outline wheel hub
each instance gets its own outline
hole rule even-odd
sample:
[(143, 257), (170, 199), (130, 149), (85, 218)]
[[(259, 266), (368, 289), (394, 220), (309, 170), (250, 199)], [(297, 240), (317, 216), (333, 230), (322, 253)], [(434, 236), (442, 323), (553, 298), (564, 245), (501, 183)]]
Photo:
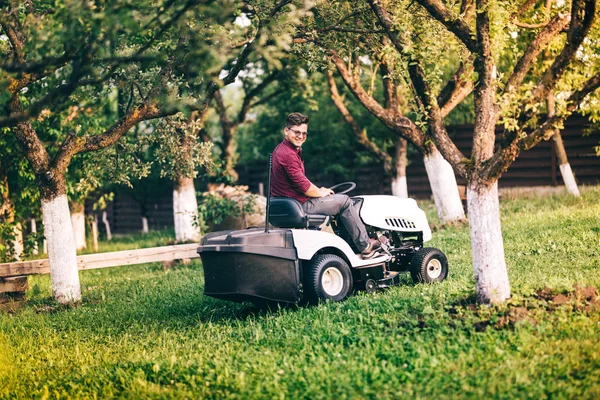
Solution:
[(442, 271), (442, 266), (441, 262), (437, 259), (431, 259), (427, 264), (427, 274), (430, 279), (435, 279), (437, 278), (441, 275)]
[(328, 267), (324, 272), (321, 278), (321, 285), (325, 293), (330, 296), (335, 296), (341, 292), (343, 288), (344, 284), (344, 279), (342, 273), (338, 269), (333, 267)]

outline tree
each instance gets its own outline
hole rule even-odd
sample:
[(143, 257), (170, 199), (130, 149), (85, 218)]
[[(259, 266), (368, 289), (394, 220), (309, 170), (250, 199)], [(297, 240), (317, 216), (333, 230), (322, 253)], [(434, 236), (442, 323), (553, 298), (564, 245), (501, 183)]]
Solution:
[(406, 168), (408, 163), (407, 154), (407, 140), (401, 137), (397, 137), (394, 145), (395, 151), (395, 157), (390, 156), (389, 153), (382, 149), (368, 137), (366, 129), (360, 126), (346, 106), (344, 98), (339, 92), (332, 72), (328, 71), (327, 76), (329, 87), (331, 94), (331, 98), (339, 112), (351, 128), (355, 136), (358, 143), (380, 160), (387, 175), (391, 177), (392, 194), (399, 197), (404, 198), (408, 198), (408, 192), (406, 176)]
[[(257, 107), (275, 98), (287, 90), (285, 83), (289, 78), (291, 66), (283, 64), (278, 68), (271, 66), (264, 60), (259, 60), (248, 64), (243, 75), (238, 78), (241, 83), (241, 99), (238, 100), (239, 104), (239, 110), (227, 111), (233, 107), (226, 105), (220, 90), (216, 92), (214, 98), (214, 107), (218, 114), (221, 133), (219, 144), (224, 173), (231, 177), (234, 182), (239, 178), (234, 168), (237, 160), (235, 148), (235, 134), (240, 125), (250, 122), (250, 113)], [(283, 63), (288, 60), (278, 60)]]
[[(291, 41), (294, 27), (299, 19), (304, 16), (309, 5), (301, 0), (293, 4), (291, 0), (283, 0), (272, 2), (264, 0), (245, 3), (241, 10), (244, 18), (236, 25), (247, 26), (242, 35), (236, 37), (230, 44), (233, 49), (241, 48), (240, 53), (228, 59), (221, 69), (212, 70), (212, 81), (219, 81), (218, 75), (226, 73), (219, 85), (213, 85), (207, 88), (205, 97), (207, 105), (214, 99), (220, 112), (222, 130), (223, 128), (222, 154), (225, 164), (225, 171), (235, 178), (234, 161), (234, 136), (235, 130), (246, 116), (246, 112), (254, 105), (250, 103), (244, 104), (236, 121), (230, 121), (226, 113), (219, 89), (232, 83), (237, 79), (241, 71), (251, 69), (254, 64), (260, 62), (267, 68), (281, 69), (281, 59), (285, 57)], [(174, 186), (173, 197), (176, 241), (200, 240), (200, 228), (197, 202), (195, 192), (193, 173), (178, 172), (174, 177)], [(190, 135), (181, 135), (181, 154), (190, 154), (191, 145), (203, 135), (203, 125), (208, 109), (204, 108), (191, 116), (192, 130)], [(264, 86), (259, 85), (248, 92), (248, 101), (252, 100), (256, 94), (263, 90)], [(266, 78), (266, 86), (271, 82), (270, 78)]]
[[(244, 58), (258, 46), (277, 52), (277, 45), (266, 45), (266, 36), (256, 43), (252, 41), (255, 26), (245, 27), (235, 23), (236, 16), (249, 7), (257, 13), (267, 13), (271, 18), (284, 9), (298, 9), (289, 1), (279, 1), (273, 6), (259, 1), (227, 7), (211, 1), (190, 0), (183, 3), (168, 1), (139, 2), (133, 6), (128, 2), (118, 1), (109, 5), (90, 3), (31, 3), (1, 5), (0, 26), (8, 39), (0, 47), (4, 62), (0, 63), (0, 101), (5, 111), (0, 117), (0, 126), (10, 127), (32, 168), (39, 185), (50, 264), (52, 285), (55, 298), (63, 304), (81, 299), (74, 241), (69, 215), (65, 175), (73, 158), (85, 153), (94, 154), (112, 146), (134, 126), (143, 121), (175, 115), (181, 110), (189, 112), (206, 110), (208, 100), (215, 91), (235, 78)], [(115, 92), (115, 88), (127, 88), (129, 93), (122, 117), (100, 126), (77, 127), (63, 136), (35, 130), (35, 119), (44, 113), (58, 114), (76, 99), (79, 107), (101, 115)], [(249, 41), (241, 50), (230, 44), (246, 34)], [(229, 74), (222, 79), (212, 78), (229, 63)], [(57, 142), (61, 144), (54, 153), (49, 152)]]
[[(331, 2), (320, 8), (313, 21), (308, 21), (295, 42), (307, 44), (304, 54), (310, 60), (322, 58), (322, 51), (328, 56), (349, 89), (360, 103), (393, 132), (412, 143), (422, 154), (439, 217), (442, 223), (463, 220), (465, 216), (452, 167), (444, 159), (434, 143), (429, 138), (430, 134), (427, 130), (437, 128), (418, 120), (422, 105), (417, 100), (414, 105), (419, 112), (413, 116), (415, 122), (400, 109), (399, 89), (398, 85), (401, 78), (395, 70), (394, 60), (384, 52), (388, 39), (381, 37), (382, 29), (373, 26), (375, 22), (367, 7), (363, 4), (339, 2)], [(455, 80), (449, 83), (440, 98), (446, 115), (463, 99), (466, 91), (462, 76), (468, 74), (468, 65), (457, 71)], [(370, 61), (366, 64), (376, 63), (380, 69), (384, 95), (384, 105), (363, 87), (362, 80), (365, 67), (364, 56)], [(376, 75), (372, 74), (371, 79), (375, 79)]]
[[(476, 0), (474, 22), (465, 17), (473, 3), (467, 0), (459, 4), (447, 4), (439, 0), (417, 0), (418, 6), (410, 5), (410, 18), (405, 13), (406, 4), (402, 2), (385, 6), (379, 0), (368, 0), (369, 5), (399, 58), (407, 63), (407, 74), (426, 115), (431, 138), (457, 173), (468, 181), (467, 198), (477, 299), (483, 303), (498, 303), (510, 298), (510, 288), (507, 272), (500, 224), (497, 180), (520, 153), (551, 137), (558, 126), (594, 91), (600, 86), (600, 72), (597, 58), (577, 59), (577, 52), (590, 34), (597, 35), (592, 29), (596, 11), (596, 2), (592, 0), (575, 0), (570, 4), (555, 4), (552, 8), (554, 15), (538, 28), (523, 51), (515, 52), (509, 57), (498, 59), (499, 54), (507, 54), (513, 40), (509, 32), (520, 29), (513, 21), (536, 5), (535, 1), (496, 3), (485, 0)], [(468, 58), (472, 58), (476, 79), (474, 83), (474, 102), (475, 120), (472, 155), (468, 158), (460, 152), (446, 132), (442, 104), (436, 95), (426, 55), (436, 54), (436, 61), (445, 59), (437, 54), (456, 47), (450, 44), (441, 49), (432, 47), (432, 43), (457, 43)], [(541, 123), (539, 118), (548, 94), (554, 87), (561, 87), (567, 94), (561, 101), (558, 112)], [(557, 46), (552, 58), (537, 71), (533, 66), (544, 49), (552, 49), (552, 45)], [(495, 146), (495, 131), (498, 121), (506, 128), (499, 138), (499, 145)], [(566, 74), (567, 69), (575, 73), (576, 79), (570, 74)]]

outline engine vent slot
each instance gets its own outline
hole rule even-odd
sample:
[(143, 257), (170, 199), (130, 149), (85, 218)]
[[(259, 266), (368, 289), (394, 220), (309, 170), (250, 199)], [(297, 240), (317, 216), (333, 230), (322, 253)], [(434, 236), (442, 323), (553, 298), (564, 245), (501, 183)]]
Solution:
[(414, 222), (407, 220), (403, 218), (385, 218), (385, 222), (390, 226), (396, 227), (399, 228), (412, 229), (416, 229), (416, 225)]

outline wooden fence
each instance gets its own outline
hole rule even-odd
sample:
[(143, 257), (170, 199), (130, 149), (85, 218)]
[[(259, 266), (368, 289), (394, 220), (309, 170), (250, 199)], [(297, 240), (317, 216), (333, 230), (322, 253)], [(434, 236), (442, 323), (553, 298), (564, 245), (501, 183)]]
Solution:
[[(552, 141), (544, 141), (528, 151), (522, 153), (499, 180), (499, 187), (559, 186), (563, 184)], [(600, 158), (596, 155), (594, 147), (600, 145), (600, 129), (590, 129), (589, 121), (581, 116), (572, 116), (565, 124), (562, 134), (569, 161), (579, 184), (600, 184)], [(173, 227), (172, 196), (172, 182), (166, 180), (147, 192), (144, 208), (151, 229), (160, 229)], [(142, 226), (142, 206), (129, 195), (117, 194), (107, 210), (108, 217), (113, 233), (141, 232)], [(391, 194), (390, 178), (385, 176), (381, 163), (356, 167), (351, 172), (357, 185), (354, 193), (367, 194)], [(431, 193), (422, 158), (415, 155), (410, 161), (407, 171), (409, 196), (416, 198), (429, 198)], [(265, 161), (237, 167), (240, 185), (248, 185), (251, 192), (259, 193), (260, 184), (265, 184), (267, 175), (267, 165)], [(448, 131), (460, 150), (467, 156), (471, 154), (472, 134), (473, 127), (468, 125), (449, 127)], [(308, 177), (319, 185), (330, 185), (336, 183), (336, 178), (312, 167), (310, 161), (310, 154), (305, 154)], [(89, 203), (85, 208), (88, 215), (94, 211)], [(458, 177), (458, 185), (466, 185), (464, 179)], [(103, 224), (98, 226), (103, 232)]]
[[(83, 255), (77, 257), (78, 270), (85, 270), (127, 265), (131, 265), (155, 262), (162, 262), (166, 264), (178, 260), (185, 260), (199, 257), (197, 250), (199, 245), (197, 243), (177, 245), (131, 250)], [(49, 260), (45, 259), (0, 264), (0, 309), (13, 309), (18, 302), (25, 300), (25, 293), (28, 288), (27, 276), (32, 275), (46, 274), (50, 272)]]
[[(553, 141), (543, 141), (530, 150), (522, 152), (500, 179), (499, 184), (500, 188), (513, 187), (556, 186), (563, 185)], [(600, 183), (600, 160), (593, 147), (600, 145), (600, 130), (591, 128), (588, 120), (580, 116), (572, 116), (565, 124), (564, 128), (561, 132), (570, 164), (578, 183), (591, 185)], [(352, 170), (357, 186), (353, 193), (368, 194), (391, 194), (390, 178), (386, 177), (380, 164), (360, 166)], [(422, 158), (416, 155), (411, 159), (407, 169), (407, 183), (410, 196), (416, 198), (430, 198), (431, 192)], [(251, 191), (258, 192), (259, 184), (266, 181), (266, 163), (262, 162), (243, 166), (238, 168), (240, 184), (248, 185)], [(473, 126), (468, 125), (448, 127), (448, 132), (461, 152), (469, 157), (471, 153)], [(330, 185), (336, 183), (334, 178), (312, 168), (309, 160), (306, 164), (307, 176), (319, 185)], [(457, 177), (458, 185), (466, 185), (465, 179)], [(503, 129), (497, 128), (497, 139)], [(306, 154), (305, 159), (310, 160), (310, 154)]]

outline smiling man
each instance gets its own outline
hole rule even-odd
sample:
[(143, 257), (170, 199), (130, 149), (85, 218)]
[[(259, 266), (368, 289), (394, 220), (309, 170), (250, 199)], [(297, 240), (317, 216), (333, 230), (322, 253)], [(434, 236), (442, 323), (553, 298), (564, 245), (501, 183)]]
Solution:
[(364, 226), (352, 201), (348, 196), (341, 194), (335, 194), (331, 189), (314, 185), (306, 176), (302, 154), (302, 144), (307, 140), (309, 118), (303, 114), (295, 112), (288, 115), (286, 119), (286, 125), (284, 129), (284, 140), (273, 150), (273, 158), (271, 180), (271, 196), (293, 198), (300, 202), (305, 213), (310, 214), (336, 215), (341, 221), (363, 258), (370, 258), (381, 245), (377, 239), (370, 239)]

